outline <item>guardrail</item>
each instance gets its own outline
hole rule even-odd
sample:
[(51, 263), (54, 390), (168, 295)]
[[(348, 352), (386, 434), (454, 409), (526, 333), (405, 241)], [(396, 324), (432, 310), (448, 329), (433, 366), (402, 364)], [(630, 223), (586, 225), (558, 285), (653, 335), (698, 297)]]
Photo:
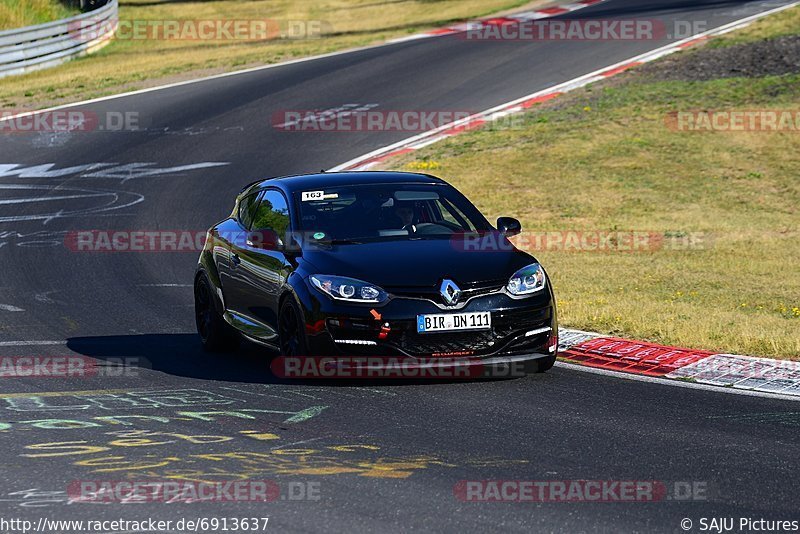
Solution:
[(21, 74), (57, 65), (70, 59), (91, 53), (108, 44), (113, 37), (118, 25), (118, 0), (113, 0), (98, 9), (69, 18), (48, 23), (0, 32), (0, 78), (12, 75)]

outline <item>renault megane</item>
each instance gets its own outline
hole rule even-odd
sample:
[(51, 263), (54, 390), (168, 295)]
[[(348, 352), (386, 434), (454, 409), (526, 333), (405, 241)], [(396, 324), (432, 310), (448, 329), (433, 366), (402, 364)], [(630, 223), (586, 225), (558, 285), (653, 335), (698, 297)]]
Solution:
[(494, 228), (468, 199), (443, 180), (429, 175), (397, 172), (347, 172), (303, 175), (267, 179), (247, 186), (237, 197), (231, 215), (210, 229), (194, 280), (197, 329), (205, 349), (212, 351), (233, 350), (243, 337), (277, 350), (284, 356), (380, 355), (422, 360), (460, 358), (487, 363), (521, 362), (526, 372), (544, 372), (555, 364), (557, 345), (557, 312), (548, 274), (534, 257), (518, 249), (507, 239), (522, 231), (518, 220), (501, 216)]

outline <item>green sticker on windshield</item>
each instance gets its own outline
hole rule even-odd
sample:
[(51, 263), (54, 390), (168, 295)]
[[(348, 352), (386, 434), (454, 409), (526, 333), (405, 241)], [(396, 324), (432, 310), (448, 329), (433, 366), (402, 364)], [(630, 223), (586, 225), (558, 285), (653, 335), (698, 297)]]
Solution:
[(314, 239), (320, 240), (324, 238), (325, 237), (325, 233), (321, 232), (317, 232), (313, 234)]

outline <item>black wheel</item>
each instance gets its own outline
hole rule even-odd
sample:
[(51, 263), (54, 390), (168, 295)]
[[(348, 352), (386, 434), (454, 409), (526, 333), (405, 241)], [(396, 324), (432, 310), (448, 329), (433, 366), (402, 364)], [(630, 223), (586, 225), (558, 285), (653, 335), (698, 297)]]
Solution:
[(308, 351), (306, 338), (304, 324), (300, 310), (291, 297), (288, 297), (281, 307), (278, 318), (279, 328), (278, 328), (280, 348), (282, 356), (306, 356)]
[(544, 373), (551, 369), (555, 364), (557, 357), (556, 355), (546, 357), (525, 362), (525, 373), (528, 374)]
[(240, 344), (241, 338), (231, 326), (227, 324), (217, 310), (214, 301), (210, 283), (204, 273), (197, 277), (195, 285), (195, 314), (197, 330), (204, 349), (210, 352), (230, 352), (236, 350)]

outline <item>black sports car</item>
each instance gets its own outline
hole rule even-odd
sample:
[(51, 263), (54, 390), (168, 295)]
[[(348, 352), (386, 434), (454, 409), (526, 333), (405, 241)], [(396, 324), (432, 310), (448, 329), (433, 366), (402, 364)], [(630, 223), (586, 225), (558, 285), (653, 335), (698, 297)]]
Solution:
[(515, 248), (506, 238), (522, 231), (518, 220), (502, 216), (494, 229), (472, 203), (446, 181), (429, 175), (393, 172), (352, 172), (311, 174), (267, 179), (248, 186), (238, 195), (232, 214), (209, 230), (194, 282), (197, 329), (206, 349), (216, 351), (234, 350), (242, 336), (280, 351), (283, 356), (394, 356), (426, 362), (461, 358), (486, 364), (521, 362), (526, 372), (545, 372), (555, 363), (557, 346), (557, 316), (555, 302), (547, 274), (534, 257)]

